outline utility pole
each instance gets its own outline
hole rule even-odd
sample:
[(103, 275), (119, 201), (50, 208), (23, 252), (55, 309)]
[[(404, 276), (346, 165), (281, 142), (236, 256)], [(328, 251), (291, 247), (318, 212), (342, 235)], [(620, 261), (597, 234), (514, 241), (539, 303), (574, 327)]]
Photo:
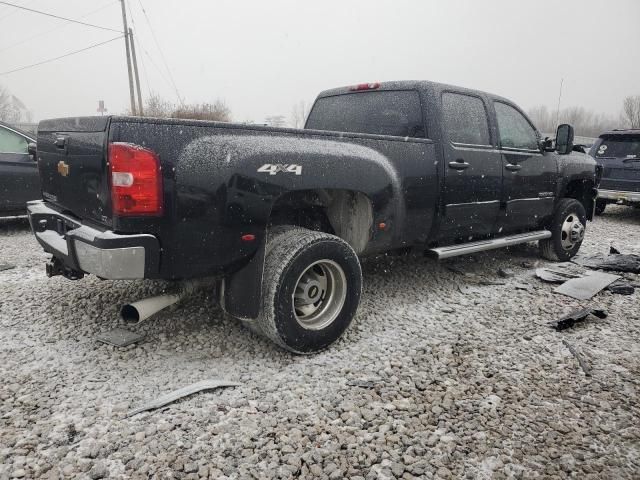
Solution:
[(123, 24), (124, 28), (123, 31), (125, 40), (126, 54), (127, 58), (128, 78), (129, 82), (130, 98), (131, 109), (132, 115), (136, 115), (135, 101), (133, 79), (132, 72), (131, 59), (128, 29), (127, 25), (126, 12), (124, 0), (120, 0), (121, 4), (123, 20)]
[(143, 108), (143, 104), (141, 92), (141, 88), (138, 70), (138, 67), (136, 54), (133, 32), (131, 28), (129, 28), (130, 43), (134, 72), (137, 92), (138, 102), (138, 112), (140, 116), (144, 116)]

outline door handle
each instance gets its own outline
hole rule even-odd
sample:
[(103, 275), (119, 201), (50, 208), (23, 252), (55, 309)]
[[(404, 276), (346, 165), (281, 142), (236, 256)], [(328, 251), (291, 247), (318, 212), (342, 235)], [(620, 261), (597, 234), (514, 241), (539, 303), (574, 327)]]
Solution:
[(56, 147), (61, 149), (65, 148), (67, 140), (67, 137), (65, 136), (57, 136), (54, 142), (54, 143)]
[(470, 165), (471, 164), (465, 162), (463, 159), (456, 159), (458, 160), (449, 162), (449, 167), (456, 170), (462, 170), (467, 169)]
[(523, 167), (521, 165), (515, 164), (506, 164), (505, 167), (507, 170), (514, 171), (514, 172), (519, 170)]

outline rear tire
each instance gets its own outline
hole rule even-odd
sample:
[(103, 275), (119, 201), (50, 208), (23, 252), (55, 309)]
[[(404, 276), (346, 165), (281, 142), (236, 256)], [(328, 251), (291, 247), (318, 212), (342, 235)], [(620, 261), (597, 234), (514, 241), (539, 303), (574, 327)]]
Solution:
[(596, 200), (595, 210), (595, 214), (599, 216), (603, 214), (606, 208), (607, 202), (603, 200)]
[(362, 286), (362, 275), (359, 260), (352, 248), (337, 236), (296, 227), (276, 227), (269, 232), (266, 250), (261, 311), (255, 325), (262, 334), (284, 348), (295, 353), (309, 354), (324, 349), (338, 339), (351, 323), (359, 303)]
[(552, 234), (551, 238), (539, 241), (539, 246), (541, 255), (548, 260), (557, 261), (567, 261), (573, 257), (578, 251), (583, 240), (586, 227), (586, 215), (584, 207), (579, 201), (571, 198), (564, 198), (558, 204), (549, 228)]

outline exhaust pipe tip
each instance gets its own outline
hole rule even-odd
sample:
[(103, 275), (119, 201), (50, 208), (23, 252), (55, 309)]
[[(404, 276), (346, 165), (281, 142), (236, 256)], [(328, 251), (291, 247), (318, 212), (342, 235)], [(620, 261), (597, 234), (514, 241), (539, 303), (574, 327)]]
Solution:
[(176, 303), (181, 299), (181, 295), (175, 294), (164, 294), (124, 305), (121, 309), (120, 314), (123, 321), (128, 324), (136, 324), (143, 321), (167, 307)]
[(120, 314), (122, 319), (125, 323), (130, 324), (136, 323), (140, 321), (140, 314), (137, 308), (130, 304), (122, 306)]

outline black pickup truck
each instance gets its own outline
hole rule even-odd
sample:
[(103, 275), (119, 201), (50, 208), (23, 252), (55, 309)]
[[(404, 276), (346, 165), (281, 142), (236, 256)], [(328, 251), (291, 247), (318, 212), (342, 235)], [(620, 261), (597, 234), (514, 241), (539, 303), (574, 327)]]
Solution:
[(592, 218), (598, 181), (594, 159), (572, 151), (573, 128), (560, 125), (555, 142), (542, 138), (527, 116), (512, 101), (486, 93), (424, 81), (357, 84), (320, 93), (302, 130), (198, 121), (110, 116), (48, 120), (39, 123), (37, 151), (44, 201), (30, 202), (28, 209), (32, 230), (43, 248), (53, 255), (46, 272), (76, 280), (88, 272), (104, 279), (184, 279), (219, 277), (220, 302), (224, 310), (292, 352), (307, 353), (322, 349), (337, 339), (350, 324), (360, 300), (362, 279), (359, 256), (394, 250), (417, 249), (444, 258), (537, 240), (544, 258), (567, 261), (580, 249), (587, 220)]

